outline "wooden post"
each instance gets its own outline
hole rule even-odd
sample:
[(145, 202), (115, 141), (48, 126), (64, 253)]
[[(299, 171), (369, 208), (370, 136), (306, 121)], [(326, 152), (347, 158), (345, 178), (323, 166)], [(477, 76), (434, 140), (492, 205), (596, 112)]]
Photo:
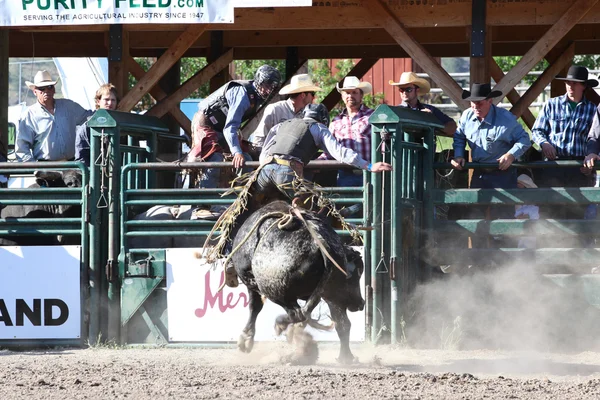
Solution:
[[(210, 31), (210, 51), (208, 59), (208, 64), (210, 64), (224, 54), (223, 39), (223, 31)], [(218, 89), (230, 79), (227, 69), (223, 69), (211, 78), (209, 85), (209, 90), (211, 94)]]
[(9, 29), (0, 29), (0, 154), (6, 157), (8, 149), (8, 107), (9, 105), (8, 100), (9, 86), (8, 82), (9, 68), (9, 52), (8, 48), (9, 42)]
[(128, 73), (127, 61), (129, 57), (129, 33), (127, 29), (124, 25), (111, 25), (108, 34), (109, 66), (109, 82), (115, 86), (120, 99), (124, 98), (129, 90)]

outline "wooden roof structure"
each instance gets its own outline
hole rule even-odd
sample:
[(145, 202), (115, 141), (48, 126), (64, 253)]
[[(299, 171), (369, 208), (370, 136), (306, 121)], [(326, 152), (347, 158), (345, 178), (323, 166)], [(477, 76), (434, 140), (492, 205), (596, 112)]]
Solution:
[[(148, 114), (160, 117), (168, 113), (183, 127), (189, 129), (189, 121), (179, 110), (179, 102), (209, 80), (214, 88), (227, 79), (226, 68), (233, 59), (286, 59), (288, 77), (307, 59), (326, 58), (361, 58), (350, 75), (362, 76), (380, 58), (411, 57), (454, 102), (464, 109), (467, 105), (461, 98), (461, 89), (435, 59), (439, 57), (471, 57), (471, 82), (484, 82), (493, 77), (497, 87), (513, 104), (512, 112), (531, 126), (533, 119), (528, 107), (554, 77), (569, 67), (575, 54), (600, 54), (600, 0), (375, 0), (314, 1), (312, 7), (280, 8), (236, 8), (234, 24), (202, 24), (194, 25), (150, 24), (74, 26), (0, 27), (0, 94), (8, 91), (8, 57), (109, 57), (110, 80), (123, 95), (118, 109), (128, 111), (148, 92), (158, 101)], [(158, 84), (181, 57), (207, 57), (210, 64), (180, 86), (177, 82), (168, 95)], [(514, 91), (515, 85), (544, 57), (551, 65), (522, 97)], [(502, 72), (491, 56), (525, 56), (511, 71)], [(146, 73), (134, 60), (136, 56), (155, 56), (160, 58)], [(7, 96), (0, 96), (0, 132), (6, 132)], [(138, 78), (138, 83), (129, 90), (127, 85), (128, 72)], [(337, 102), (337, 93), (332, 93), (324, 103)]]

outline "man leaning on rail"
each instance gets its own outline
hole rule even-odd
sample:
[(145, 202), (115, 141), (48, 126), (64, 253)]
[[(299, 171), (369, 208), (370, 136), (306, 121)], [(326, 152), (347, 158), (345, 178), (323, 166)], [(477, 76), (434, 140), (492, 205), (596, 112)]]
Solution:
[[(467, 142), (471, 150), (473, 161), (477, 163), (489, 163), (490, 167), (474, 170), (473, 176), (470, 187), (486, 189), (497, 188), (509, 189), (517, 187), (517, 176), (516, 169), (510, 165), (523, 154), (531, 145), (529, 136), (523, 129), (513, 114), (506, 110), (495, 106), (492, 99), (501, 96), (501, 91), (492, 91), (489, 83), (473, 83), (470, 91), (463, 91), (462, 98), (470, 101), (470, 108), (464, 111), (459, 121), (458, 127), (454, 135), (454, 153), (455, 157), (451, 162), (454, 168), (461, 170), (465, 163), (465, 149)], [(496, 209), (491, 212), (495, 218), (514, 218), (514, 209)]]

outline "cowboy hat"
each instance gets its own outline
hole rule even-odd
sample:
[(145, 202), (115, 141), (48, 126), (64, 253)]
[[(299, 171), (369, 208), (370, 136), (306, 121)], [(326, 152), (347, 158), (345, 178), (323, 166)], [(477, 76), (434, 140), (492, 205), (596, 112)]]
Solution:
[(536, 188), (539, 187), (535, 184), (530, 176), (525, 174), (522, 174), (518, 176), (517, 181), (527, 188)]
[(308, 74), (300, 74), (292, 77), (289, 84), (283, 87), (279, 92), (280, 95), (285, 95), (298, 93), (309, 92), (314, 92), (323, 90), (314, 84), (311, 78)]
[(579, 82), (585, 83), (586, 86), (591, 87), (595, 87), (598, 85), (598, 81), (594, 79), (588, 79), (588, 71), (586, 67), (576, 65), (572, 65), (569, 69), (566, 77), (557, 77), (554, 79), (561, 80)]
[(473, 83), (471, 86), (471, 91), (463, 90), (462, 95), (462, 99), (474, 102), (501, 96), (503, 92), (495, 90), (493, 92), (489, 83), (484, 84), (478, 83)]
[(428, 93), (430, 90), (430, 85), (428, 81), (422, 78), (420, 78), (413, 72), (402, 72), (399, 82), (393, 82), (393, 80), (389, 80), (389, 85), (399, 86), (414, 85), (418, 86), (422, 95)]
[(337, 91), (341, 93), (343, 91), (347, 90), (360, 89), (363, 94), (368, 94), (372, 92), (372, 85), (368, 82), (361, 82), (357, 77), (353, 76), (348, 76), (344, 78), (341, 88), (339, 82), (336, 85)]
[(26, 85), (32, 90), (38, 87), (42, 87), (55, 85), (57, 81), (52, 80), (51, 76), (49, 72), (45, 70), (41, 71), (38, 71), (35, 76), (33, 82), (25, 81)]

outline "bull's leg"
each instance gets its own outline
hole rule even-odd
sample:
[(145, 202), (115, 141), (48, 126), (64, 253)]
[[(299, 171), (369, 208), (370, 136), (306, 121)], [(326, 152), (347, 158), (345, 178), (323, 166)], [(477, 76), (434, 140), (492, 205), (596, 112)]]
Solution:
[(240, 351), (248, 353), (252, 350), (254, 344), (255, 328), (256, 319), (263, 306), (262, 298), (258, 292), (250, 289), (248, 289), (249, 299), (249, 306), (250, 316), (247, 323), (242, 332), (238, 341), (238, 347)]
[(337, 361), (344, 364), (350, 364), (358, 361), (353, 355), (350, 349), (349, 342), (351, 323), (347, 315), (346, 309), (327, 301), (331, 314), (331, 318), (334, 323), (340, 342), (340, 352)]

